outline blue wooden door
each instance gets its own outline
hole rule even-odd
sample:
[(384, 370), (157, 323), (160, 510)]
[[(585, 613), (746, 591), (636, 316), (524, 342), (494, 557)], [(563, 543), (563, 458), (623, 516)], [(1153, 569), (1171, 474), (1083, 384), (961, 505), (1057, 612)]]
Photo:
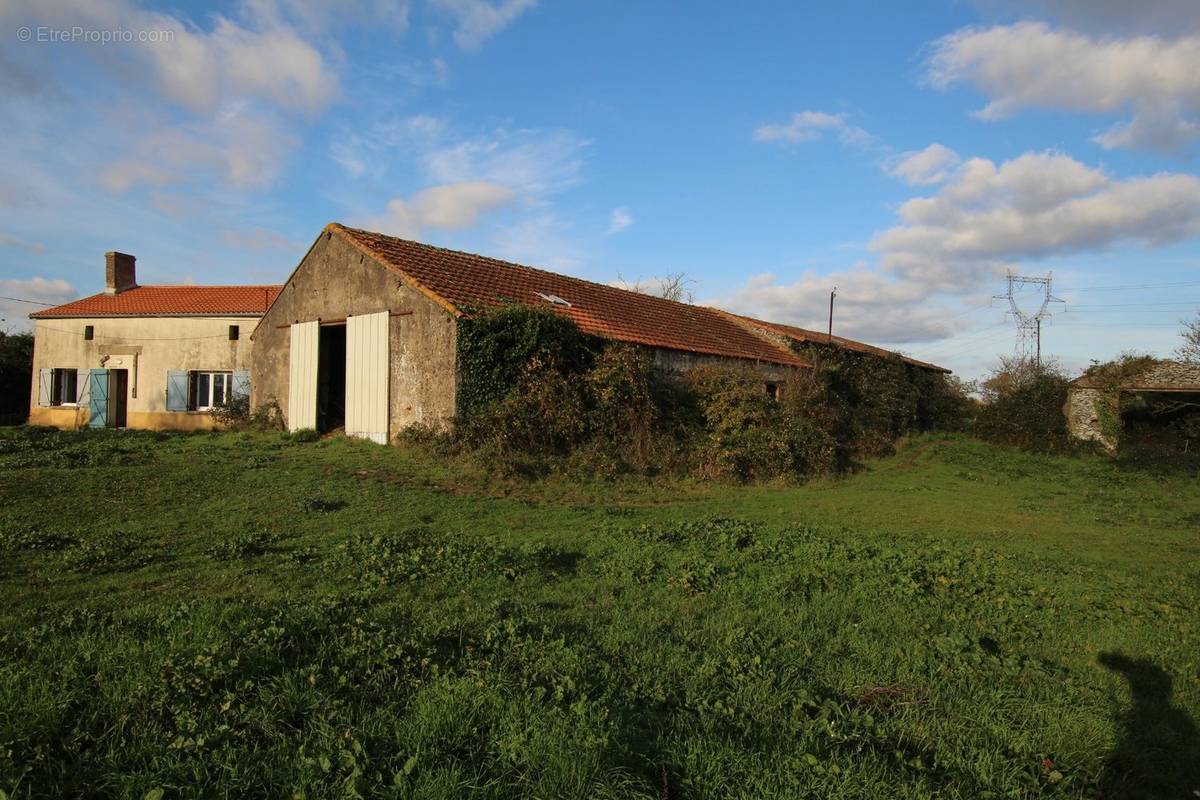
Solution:
[(106, 427), (108, 414), (109, 374), (109, 369), (91, 369), (89, 375), (89, 408), (90, 412), (89, 425), (93, 427)]

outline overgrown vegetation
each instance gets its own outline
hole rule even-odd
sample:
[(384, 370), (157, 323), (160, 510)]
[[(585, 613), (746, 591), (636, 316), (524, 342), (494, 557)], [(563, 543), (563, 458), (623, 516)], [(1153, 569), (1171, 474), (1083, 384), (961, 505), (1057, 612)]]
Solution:
[(1012, 446), (1035, 452), (1063, 452), (1070, 448), (1064, 412), (1067, 396), (1069, 380), (1059, 365), (1053, 362), (1036, 363), (1030, 359), (1001, 358), (1000, 364), (980, 385), (979, 390), (983, 401), (974, 420), (973, 433), (985, 441)]
[(283, 413), (278, 404), (274, 399), (261, 403), (253, 409), (250, 408), (249, 397), (245, 395), (240, 395), (231, 398), (225, 403), (215, 407), (208, 413), (223, 429), (235, 431), (255, 431), (264, 432), (285, 430), (286, 426)]
[[(1172, 798), (1189, 796), (1200, 783), (1197, 736), (1200, 581), (1195, 477), (1130, 475), (1102, 458), (1031, 455), (958, 438), (916, 437), (896, 455), (841, 481), (783, 488), (635, 479), (587, 483), (555, 476), (511, 483), (420, 449), (336, 439), (305, 443), (281, 434), (231, 433), (182, 435), (14, 430), (0, 436), (0, 730), (0, 790), (11, 798), (389, 797), (596, 798), (946, 797)], [(112, 502), (137, 486), (136, 503)]]
[(798, 371), (781, 383), (779, 397), (770, 394), (764, 376), (751, 368), (702, 367), (674, 377), (656, 369), (647, 351), (585, 335), (571, 322), (548, 311), (513, 305), (461, 321), (459, 335), (459, 416), (451, 445), (476, 453), (505, 472), (533, 475), (554, 469), (611, 475), (625, 472), (686, 474), (737, 481), (795, 478), (842, 471), (860, 458), (887, 452), (897, 438), (911, 431), (957, 426), (965, 396), (955, 384), (895, 360), (836, 350), (821, 354), (814, 372)]
[(33, 357), (33, 335), (29, 333), (8, 333), (0, 330), (0, 425), (19, 424), (27, 419), (29, 410)]
[(1175, 354), (1178, 359), (1186, 363), (1200, 364), (1200, 313), (1195, 318), (1184, 322), (1180, 335), (1183, 340)]

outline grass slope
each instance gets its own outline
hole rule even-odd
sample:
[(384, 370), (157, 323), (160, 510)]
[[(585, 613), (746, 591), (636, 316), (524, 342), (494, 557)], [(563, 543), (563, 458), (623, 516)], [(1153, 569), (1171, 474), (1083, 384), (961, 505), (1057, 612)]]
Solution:
[(791, 488), (564, 481), (499, 485), (466, 467), (409, 450), (338, 440), (302, 444), (281, 436), (10, 432), (0, 432), (0, 789), (10, 797), (886, 797), (1188, 797), (1200, 784), (1196, 715), (1200, 712), (1200, 496), (1195, 479), (1126, 473), (1099, 459), (1034, 457), (958, 439), (925, 438), (852, 478)]

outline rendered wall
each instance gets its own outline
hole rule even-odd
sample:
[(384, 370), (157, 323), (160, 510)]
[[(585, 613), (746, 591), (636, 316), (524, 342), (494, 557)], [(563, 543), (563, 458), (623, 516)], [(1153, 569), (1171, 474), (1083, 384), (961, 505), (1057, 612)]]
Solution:
[(288, 415), (290, 324), (321, 319), (332, 320), (384, 311), (392, 312), (389, 322), (389, 436), (415, 423), (446, 425), (454, 417), (457, 385), (456, 356), (457, 319), (394, 272), (357, 249), (339, 235), (324, 231), (304, 258), (254, 333), (256, 356), (252, 367), (251, 402), (255, 407), (274, 401)]
[[(165, 407), (168, 370), (250, 370), (252, 344), (249, 335), (257, 320), (252, 317), (103, 317), (35, 320), (33, 374), (31, 386), (29, 423), (64, 428), (86, 427), (87, 411), (67, 406), (51, 407), (39, 406), (40, 370), (45, 368), (90, 369), (96, 368), (125, 369), (129, 372), (129, 395), (127, 399), (127, 422), (128, 428), (197, 430), (213, 428), (213, 420), (207, 412), (168, 412)], [(230, 325), (240, 325), (240, 339), (230, 342), (227, 332)], [(83, 339), (86, 325), (94, 325), (94, 340)]]

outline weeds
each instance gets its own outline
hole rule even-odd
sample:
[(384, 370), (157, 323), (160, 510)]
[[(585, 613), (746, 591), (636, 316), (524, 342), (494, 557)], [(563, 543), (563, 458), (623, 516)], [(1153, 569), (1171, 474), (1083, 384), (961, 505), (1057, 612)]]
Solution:
[[(0, 546), (13, 569), (0, 577), (0, 790), (12, 798), (102, 796), (515, 797), (1185, 797), (1198, 783), (1193, 753), (1200, 692), (1194, 676), (1198, 595), (1193, 525), (1200, 503), (1186, 478), (1128, 475), (1108, 461), (1023, 454), (961, 439), (930, 439), (843, 482), (793, 488), (725, 487), (688, 495), (670, 483), (637, 485), (527, 484), (516, 499), (482, 496), (404, 451), (334, 439), (315, 449), (277, 435), (224, 434), (164, 439), (148, 463), (85, 471), (49, 466), (12, 468), (0, 486)], [(113, 486), (137, 484), (146, 499), (136, 516), (109, 501)], [(241, 461), (261, 453), (275, 462), (247, 476)], [(1121, 528), (1089, 521), (1099, 509), (1126, 519)], [(363, 468), (405, 480), (361, 480)], [(251, 560), (235, 571), (216, 560)]]

